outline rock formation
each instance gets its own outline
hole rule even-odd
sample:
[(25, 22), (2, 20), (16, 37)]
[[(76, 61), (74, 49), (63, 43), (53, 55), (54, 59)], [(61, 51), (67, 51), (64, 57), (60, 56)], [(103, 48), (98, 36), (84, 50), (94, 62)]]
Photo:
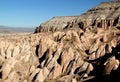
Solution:
[(58, 17), (54, 17), (50, 20), (46, 22), (41, 24), (40, 26), (36, 28), (35, 33), (41, 32), (45, 31), (44, 32), (52, 31), (52, 32), (61, 30), (65, 29), (69, 26), (70, 27), (72, 27), (74, 20), (79, 16), (62, 16), (64, 17), (59, 16)]
[(91, 82), (112, 81), (119, 82), (120, 80), (120, 40), (120, 17), (119, 19), (120, 14), (118, 13), (120, 10), (120, 2), (105, 2), (79, 16), (67, 17), (55, 17), (52, 19), (42, 24), (37, 28), (36, 27), (35, 32), (34, 34), (25, 35), (21, 35), (1, 36), (0, 39), (0, 82)]
[(119, 29), (120, 23), (120, 1), (116, 1), (118, 2), (103, 2), (97, 6), (91, 9), (79, 16), (73, 16), (69, 17), (71, 16), (66, 17), (68, 16), (64, 17), (55, 17), (48, 21), (42, 24), (38, 27), (36, 28), (35, 33), (40, 32), (50, 31), (55, 32), (53, 31), (63, 30), (69, 28), (77, 27), (82, 29), (89, 28), (103, 28), (108, 29), (110, 27), (118, 27)]

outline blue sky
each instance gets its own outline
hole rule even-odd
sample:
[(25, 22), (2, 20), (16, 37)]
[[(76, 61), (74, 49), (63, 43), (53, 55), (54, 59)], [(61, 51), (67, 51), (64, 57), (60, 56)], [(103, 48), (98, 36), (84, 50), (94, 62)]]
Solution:
[(100, 2), (107, 1), (105, 0), (0, 0), (0, 25), (2, 25), (14, 27), (35, 27), (40, 25), (41, 23), (46, 21), (55, 16), (68, 16), (79, 15), (83, 13), (89, 9), (94, 7), (100, 3)]

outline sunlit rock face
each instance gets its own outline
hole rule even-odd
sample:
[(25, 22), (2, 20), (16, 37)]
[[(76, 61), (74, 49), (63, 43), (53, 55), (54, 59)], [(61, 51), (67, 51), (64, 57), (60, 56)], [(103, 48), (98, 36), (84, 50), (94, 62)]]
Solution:
[(57, 16), (59, 17), (54, 17), (51, 19), (43, 23), (38, 27), (36, 28), (35, 33), (42, 32), (46, 32), (50, 31), (53, 32), (65, 29), (68, 27), (72, 27), (73, 23), (76, 18), (78, 18), (78, 16)]
[(35, 33), (49, 31), (53, 32), (55, 31), (62, 30), (66, 29), (75, 28), (77, 27), (85, 30), (87, 28), (103, 28), (107, 29), (109, 27), (118, 27), (119, 29), (120, 23), (120, 13), (119, 15), (120, 9), (120, 2), (118, 1), (116, 2), (104, 2), (95, 7), (91, 9), (79, 16), (69, 16), (53, 17), (53, 18), (46, 22), (41, 24), (40, 26), (36, 28)]
[(37, 28), (35, 29), (35, 33), (33, 34), (21, 35), (17, 35), (1, 36), (0, 39), (0, 82), (91, 82), (112, 81), (119, 82), (120, 80), (120, 65), (119, 67), (120, 61), (120, 17), (119, 19), (120, 13), (119, 15), (120, 9), (120, 2), (104, 2), (94, 8), (93, 8), (89, 10), (85, 13), (79, 16), (71, 16), (59, 17), (55, 17), (48, 21), (42, 24)]

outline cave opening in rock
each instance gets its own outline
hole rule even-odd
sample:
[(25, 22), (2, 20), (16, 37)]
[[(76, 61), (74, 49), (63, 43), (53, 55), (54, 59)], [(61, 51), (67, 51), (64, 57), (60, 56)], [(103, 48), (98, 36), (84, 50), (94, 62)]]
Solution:
[(98, 22), (97, 27), (102, 28), (102, 23), (100, 22)]
[(83, 22), (79, 22), (79, 24), (78, 22), (79, 28), (84, 29), (84, 23)]
[(113, 25), (113, 26), (117, 26), (119, 19), (119, 17), (118, 17), (114, 20)]

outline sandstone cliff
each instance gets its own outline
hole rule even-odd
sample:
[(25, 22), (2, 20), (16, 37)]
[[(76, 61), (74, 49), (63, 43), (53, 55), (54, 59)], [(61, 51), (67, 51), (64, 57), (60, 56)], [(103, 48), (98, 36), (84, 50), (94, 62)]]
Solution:
[(95, 28), (99, 27), (100, 28), (104, 28), (106, 29), (110, 27), (118, 27), (119, 29), (120, 23), (120, 3), (119, 1), (117, 2), (104, 2), (95, 7), (91, 9), (79, 16), (73, 16), (69, 17), (71, 16), (66, 17), (68, 16), (64, 17), (55, 17), (48, 21), (42, 24), (38, 27), (36, 28), (35, 33), (39, 32), (50, 31), (54, 32), (55, 31), (61, 30), (77, 27), (82, 29), (89, 28), (87, 27), (91, 28)]
[(57, 16), (59, 17), (54, 17), (50, 20), (46, 22), (41, 24), (40, 26), (36, 28), (35, 33), (40, 32), (46, 32), (44, 31), (48, 32), (46, 31), (52, 31), (52, 32), (65, 29), (67, 27), (69, 26), (67, 25), (72, 25), (72, 22), (79, 16), (65, 16), (61, 17), (63, 16)]
[(105, 2), (79, 16), (67, 17), (56, 17), (40, 25), (40, 27), (36, 28), (35, 33), (33, 34), (25, 35), (21, 35), (1, 36), (0, 39), (0, 82), (91, 82), (112, 81), (119, 82), (120, 80), (120, 27), (119, 22), (120, 24), (119, 18), (120, 2)]

